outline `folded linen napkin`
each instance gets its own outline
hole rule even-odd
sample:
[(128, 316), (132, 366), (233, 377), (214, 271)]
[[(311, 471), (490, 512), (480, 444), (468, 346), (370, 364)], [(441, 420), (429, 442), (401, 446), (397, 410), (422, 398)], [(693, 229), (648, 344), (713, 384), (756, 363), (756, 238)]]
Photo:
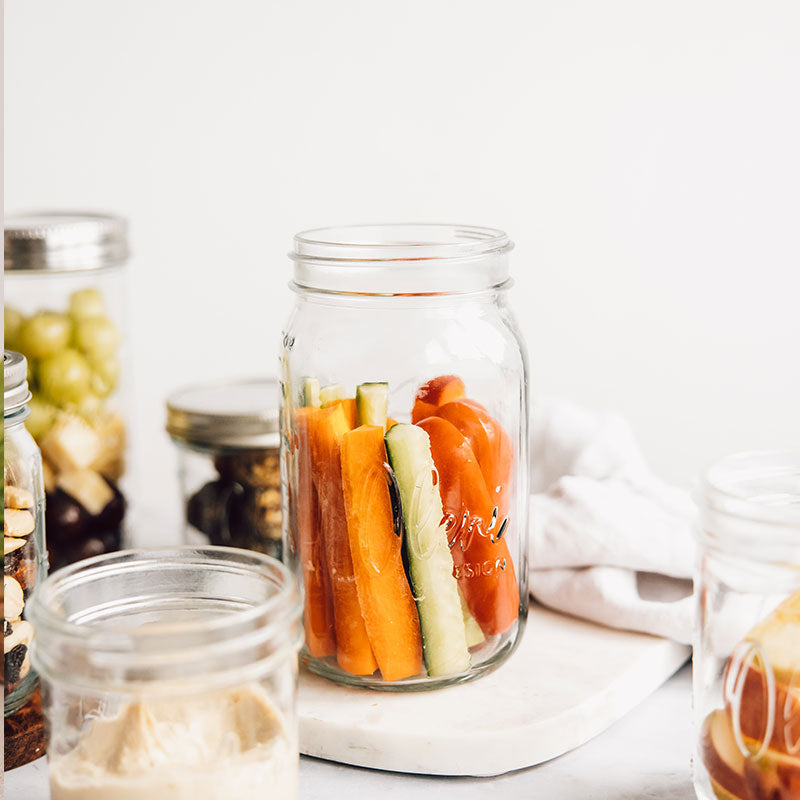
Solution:
[(695, 555), (692, 527), (694, 507), (688, 493), (664, 483), (650, 472), (628, 424), (620, 416), (594, 413), (569, 403), (546, 401), (534, 407), (531, 459), (530, 591), (534, 598), (546, 606), (610, 626), (651, 633), (686, 643), (691, 642), (693, 622), (692, 577)]

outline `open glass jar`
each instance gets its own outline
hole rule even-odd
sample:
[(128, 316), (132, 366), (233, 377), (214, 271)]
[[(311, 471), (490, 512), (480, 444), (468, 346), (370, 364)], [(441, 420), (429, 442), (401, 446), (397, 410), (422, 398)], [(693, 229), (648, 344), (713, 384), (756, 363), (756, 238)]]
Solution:
[(30, 395), (26, 378), (27, 366), (25, 358), (17, 352), (4, 351), (4, 715), (9, 716), (25, 704), (36, 687), (37, 679), (30, 662), (30, 649), (35, 630), (26, 616), (27, 603), (38, 581), (44, 577), (47, 567), (44, 533), (44, 494), (40, 453), (33, 439), (24, 426), (29, 414), (28, 404)]
[(129, 378), (125, 300), (124, 265), (128, 254), (125, 222), (117, 217), (93, 214), (51, 213), (5, 218), (5, 305), (4, 328), (6, 346), (25, 355), (28, 361), (28, 381), (33, 394), (27, 426), (42, 451), (47, 506), (46, 511), (51, 567), (56, 568), (74, 560), (120, 548), (129, 493), (126, 481), (128, 423), (124, 389)]
[(507, 302), (509, 238), (492, 229), (438, 225), (386, 225), (309, 231), (295, 236), (293, 289), (298, 298), (283, 335), (281, 420), (284, 492), (289, 512), (284, 517), (284, 558), (294, 564), (305, 587), (305, 661), (311, 670), (341, 683), (387, 690), (424, 690), (476, 677), (503, 661), (520, 641), (527, 613), (527, 368), (524, 347)]
[(696, 586), (698, 614), (693, 660), (694, 704), (698, 741), (693, 765), (696, 794), (703, 800), (787, 800), (800, 797), (800, 451), (747, 453), (727, 458), (710, 468), (703, 487), (699, 525), (700, 557)]
[(196, 543), (199, 538), (214, 545), (224, 545), (251, 549), (281, 558), (282, 513), (278, 419), (279, 384), (274, 378), (258, 379), (190, 386), (174, 393), (167, 401), (167, 430), (179, 451), (179, 475), (185, 518), (185, 542)]
[(42, 679), (44, 711), (47, 723), (51, 800), (124, 800), (150, 797), (183, 800), (261, 800), (265, 797), (294, 800), (297, 796), (298, 749), (295, 707), (298, 650), (301, 641), (300, 604), (295, 578), (280, 562), (261, 554), (230, 548), (184, 548), (124, 551), (85, 560), (54, 573), (35, 593), (30, 612), (38, 631), (32, 659)]

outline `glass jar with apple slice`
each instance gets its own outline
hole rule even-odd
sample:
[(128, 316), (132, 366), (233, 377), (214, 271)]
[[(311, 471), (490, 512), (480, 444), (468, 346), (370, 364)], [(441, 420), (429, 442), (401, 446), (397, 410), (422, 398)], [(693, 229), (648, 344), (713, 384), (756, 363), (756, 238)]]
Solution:
[(384, 225), (310, 231), (295, 236), (293, 283), (297, 301), (283, 334), (281, 431), (285, 558), (294, 564), (305, 589), (305, 663), (314, 671), (339, 683), (391, 691), (426, 690), (477, 678), (507, 659), (522, 637), (527, 613), (527, 367), (525, 350), (508, 301), (510, 240), (505, 233), (493, 229), (439, 225)]
[(694, 764), (695, 790), (701, 800), (761, 800), (765, 798), (787, 800), (800, 797), (800, 450), (745, 453), (729, 457), (715, 464), (707, 473), (702, 487), (698, 530), (700, 554), (695, 585), (698, 609), (694, 655), (694, 706), (698, 738)]
[(30, 415), (26, 360), (21, 354), (5, 350), (4, 355), (4, 510), (4, 716), (12, 715), (27, 702), (36, 687), (37, 677), (31, 669), (30, 650), (35, 631), (27, 616), (27, 605), (37, 583), (44, 578), (47, 568), (44, 532), (44, 495), (41, 454), (24, 424)]
[(28, 361), (28, 380), (32, 394), (28, 428), (42, 451), (50, 563), (53, 568), (120, 547), (129, 500), (127, 387), (130, 354), (126, 316), (125, 264), (128, 256), (126, 221), (111, 215), (80, 213), (45, 213), (5, 218), (5, 290), (4, 329), (6, 346), (21, 352)]

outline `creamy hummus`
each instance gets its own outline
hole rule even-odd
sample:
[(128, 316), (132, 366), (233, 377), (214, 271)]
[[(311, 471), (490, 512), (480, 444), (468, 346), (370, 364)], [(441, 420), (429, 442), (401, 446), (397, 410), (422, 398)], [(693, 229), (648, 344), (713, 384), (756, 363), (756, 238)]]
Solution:
[(281, 716), (259, 685), (248, 686), (194, 697), (128, 704), (114, 717), (97, 719), (91, 722), (74, 749), (50, 761), (51, 800), (232, 800), (297, 799), (298, 748), (293, 736), (288, 734)]

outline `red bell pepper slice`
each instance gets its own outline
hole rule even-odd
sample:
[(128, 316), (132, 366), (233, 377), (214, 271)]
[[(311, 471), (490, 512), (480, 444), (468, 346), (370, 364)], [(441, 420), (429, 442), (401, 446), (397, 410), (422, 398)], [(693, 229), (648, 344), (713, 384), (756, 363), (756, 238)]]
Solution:
[(418, 423), (429, 435), (433, 460), (438, 474), (439, 489), (445, 515), (444, 522), (454, 562), (454, 575), (458, 580), (470, 611), (487, 637), (507, 630), (517, 618), (519, 609), (519, 591), (513, 562), (505, 538), (508, 529), (494, 514), (495, 507), (487, 489), (483, 474), (473, 451), (464, 435), (449, 421), (440, 417), (430, 417)]

